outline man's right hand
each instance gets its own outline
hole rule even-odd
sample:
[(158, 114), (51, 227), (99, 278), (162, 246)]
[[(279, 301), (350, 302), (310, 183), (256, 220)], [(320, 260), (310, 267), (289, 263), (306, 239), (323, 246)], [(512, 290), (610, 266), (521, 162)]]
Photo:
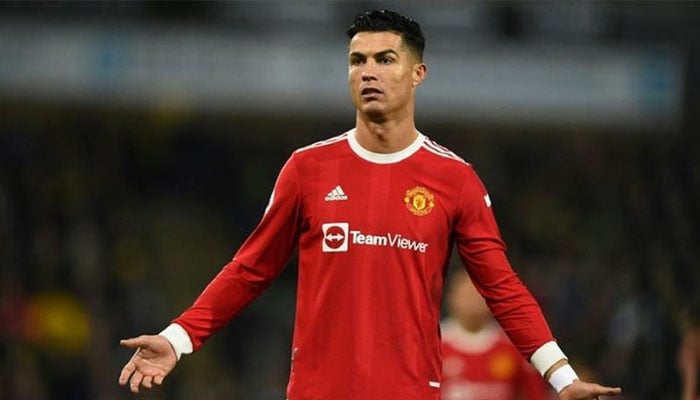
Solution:
[(123, 386), (129, 383), (130, 390), (135, 393), (138, 393), (141, 386), (150, 389), (154, 384), (161, 385), (165, 377), (173, 370), (177, 363), (177, 356), (171, 344), (164, 336), (158, 335), (141, 335), (141, 336), (120, 341), (121, 346), (129, 348), (136, 349), (135, 353), (123, 368), (119, 378), (119, 384)]

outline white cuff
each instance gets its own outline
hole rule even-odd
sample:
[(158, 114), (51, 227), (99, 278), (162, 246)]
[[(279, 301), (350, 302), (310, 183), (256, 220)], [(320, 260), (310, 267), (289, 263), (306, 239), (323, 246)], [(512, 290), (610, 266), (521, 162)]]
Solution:
[(549, 378), (549, 382), (556, 391), (558, 393), (578, 379), (577, 375), (573, 369), (569, 364), (565, 364), (555, 370)]
[(554, 340), (546, 343), (536, 350), (531, 356), (530, 361), (542, 376), (557, 362), (563, 359), (569, 360)]
[(183, 327), (175, 323), (171, 323), (169, 326), (159, 333), (159, 335), (164, 336), (171, 344), (176, 354), (178, 360), (180, 360), (182, 354), (190, 354), (193, 350), (193, 346), (189, 336)]

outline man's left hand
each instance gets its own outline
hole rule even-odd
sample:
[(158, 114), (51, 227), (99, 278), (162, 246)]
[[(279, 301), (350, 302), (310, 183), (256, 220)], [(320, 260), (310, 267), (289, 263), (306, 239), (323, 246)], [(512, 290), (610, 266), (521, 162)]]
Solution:
[(573, 383), (563, 389), (559, 394), (559, 398), (562, 400), (598, 400), (602, 396), (614, 396), (619, 394), (623, 391), (618, 387), (607, 387), (594, 383), (590, 383), (578, 380), (575, 380)]

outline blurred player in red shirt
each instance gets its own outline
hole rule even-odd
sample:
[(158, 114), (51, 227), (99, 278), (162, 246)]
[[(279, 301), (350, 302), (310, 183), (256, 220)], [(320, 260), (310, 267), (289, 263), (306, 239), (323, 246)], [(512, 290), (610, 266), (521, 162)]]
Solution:
[[(441, 372), (439, 327), (443, 282), (452, 251), (455, 247), (493, 313), (520, 351), (546, 376), (564, 400), (591, 399), (603, 394), (616, 394), (620, 390), (580, 381), (554, 339), (538, 305), (508, 263), (486, 189), (470, 164), (417, 130), (414, 119), (415, 91), (428, 75), (423, 59), (424, 39), (418, 22), (391, 11), (372, 11), (358, 16), (348, 31), (348, 85), (356, 110), (355, 127), (337, 136), (296, 150), (281, 170), (260, 223), (230, 261), (186, 310), (158, 335), (145, 335), (120, 342), (137, 351), (121, 372), (119, 382), (134, 391), (160, 384), (182, 355), (193, 352), (266, 289), (284, 268), (296, 247), (299, 255), (298, 283), (290, 378), (287, 390), (287, 400), (440, 400)], [(321, 112), (324, 106), (309, 99), (309, 107)]]
[(442, 359), (443, 365), (442, 400), (550, 400), (555, 398), (555, 394), (533, 366), (526, 361), (495, 321), (486, 303), (480, 295), (463, 269), (453, 271), (448, 282), (446, 299), (449, 316), (442, 322)]

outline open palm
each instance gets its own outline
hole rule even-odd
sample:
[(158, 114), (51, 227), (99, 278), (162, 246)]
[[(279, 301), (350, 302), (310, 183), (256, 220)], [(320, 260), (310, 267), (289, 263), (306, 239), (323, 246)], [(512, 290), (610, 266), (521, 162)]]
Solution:
[(154, 384), (161, 385), (164, 379), (174, 368), (177, 362), (177, 358), (174, 350), (171, 345), (165, 337), (158, 335), (143, 335), (139, 337), (121, 340), (120, 345), (129, 348), (136, 349), (135, 353), (122, 369), (119, 379), (119, 384), (123, 386), (129, 383), (130, 390), (135, 393), (138, 393), (141, 386), (151, 389)]

